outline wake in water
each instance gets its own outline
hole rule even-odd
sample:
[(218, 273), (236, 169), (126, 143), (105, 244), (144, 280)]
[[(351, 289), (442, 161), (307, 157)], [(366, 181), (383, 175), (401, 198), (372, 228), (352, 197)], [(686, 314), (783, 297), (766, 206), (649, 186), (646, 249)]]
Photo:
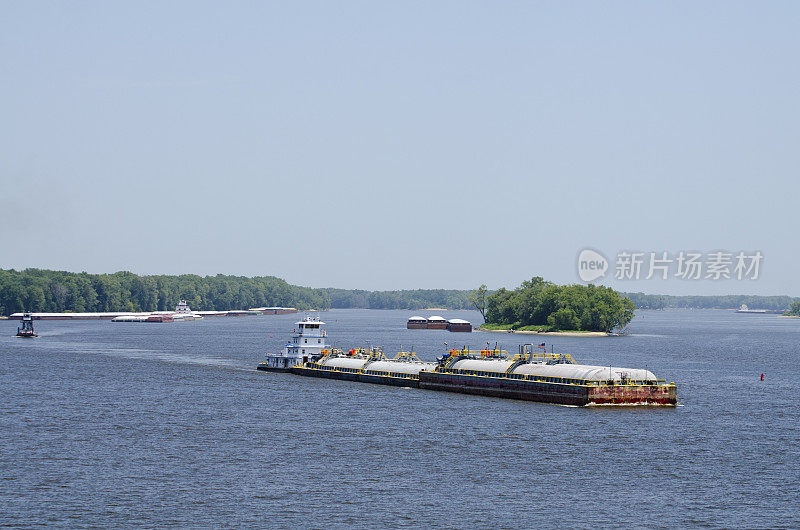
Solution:
[(248, 371), (252, 371), (254, 367), (246, 365), (241, 361), (221, 357), (201, 356), (194, 356), (189, 354), (185, 354), (144, 349), (130, 348), (107, 348), (100, 352), (112, 356), (121, 357), (129, 359), (148, 360), (154, 360), (176, 364), (211, 366), (236, 370)]
[(203, 355), (196, 355), (149, 349), (135, 348), (111, 347), (102, 344), (90, 343), (77, 343), (62, 341), (39, 342), (36, 346), (77, 353), (84, 353), (139, 360), (151, 360), (175, 364), (208, 366), (240, 371), (252, 371), (253, 367), (240, 360)]

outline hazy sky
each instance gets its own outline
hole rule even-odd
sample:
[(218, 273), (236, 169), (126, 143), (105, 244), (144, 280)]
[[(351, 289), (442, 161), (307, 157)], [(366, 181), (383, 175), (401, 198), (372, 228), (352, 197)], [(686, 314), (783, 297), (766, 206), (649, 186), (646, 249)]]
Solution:
[(743, 293), (800, 295), (800, 246), (798, 242), (800, 135), (800, 4), (793, 2), (216, 2), (2, 2), (0, 15), (0, 268), (31, 267), (108, 272), (275, 275), (301, 285), (372, 289), (511, 287), (536, 274), (560, 283), (577, 281), (576, 258), (581, 248), (594, 247), (613, 260), (618, 251), (761, 251), (764, 257), (758, 281), (648, 281), (606, 282), (626, 290), (672, 293)]

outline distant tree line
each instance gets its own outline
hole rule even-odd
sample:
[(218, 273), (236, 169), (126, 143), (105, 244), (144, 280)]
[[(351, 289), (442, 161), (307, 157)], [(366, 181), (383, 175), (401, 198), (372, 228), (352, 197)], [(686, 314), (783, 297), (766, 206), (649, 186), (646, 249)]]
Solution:
[(259, 277), (179, 275), (140, 276), (129, 272), (118, 272), (111, 274), (93, 274), (34, 269), (20, 271), (0, 269), (0, 316), (24, 311), (39, 312), (161, 311), (173, 309), (180, 299), (186, 300), (192, 309), (219, 311), (268, 306), (283, 306), (301, 309), (354, 308), (389, 309), (439, 307), (454, 309), (469, 308), (468, 292), (451, 290), (419, 290), (375, 292), (366, 291), (301, 287), (272, 276)]
[(33, 269), (21, 271), (0, 270), (0, 315), (23, 311), (42, 312), (66, 312), (151, 311), (172, 310), (181, 298), (187, 301), (193, 310), (226, 310), (265, 306), (292, 306), (300, 308), (326, 308), (329, 301), (324, 294), (309, 288), (294, 286), (276, 277), (201, 276), (193, 275), (167, 276), (141, 276), (128, 272), (118, 272), (111, 274), (93, 274)]
[(634, 316), (634, 303), (609, 287), (591, 285), (557, 285), (535, 276), (532, 280), (523, 282), (521, 286), (512, 291), (502, 288), (487, 296), (485, 319), (489, 327), (500, 327), (516, 329), (567, 330), (574, 331), (609, 331), (626, 326)]
[(678, 308), (707, 309), (737, 309), (743, 304), (752, 309), (787, 310), (797, 298), (786, 296), (725, 295), (717, 296), (688, 296), (652, 295), (641, 293), (622, 293), (635, 303), (636, 309), (655, 309)]
[[(485, 321), (526, 325), (553, 326), (564, 329), (578, 321), (581, 329), (606, 327), (610, 321), (586, 311), (586, 304), (604, 303), (609, 306), (609, 315), (618, 310), (614, 290), (588, 285), (556, 286), (537, 277), (513, 291), (502, 289), (491, 293), (484, 285), (474, 291), (437, 289), (417, 290), (375, 291), (301, 287), (272, 276), (253, 277), (233, 276), (161, 275), (141, 276), (125, 271), (111, 274), (93, 274), (34, 269), (20, 271), (0, 269), (0, 316), (22, 311), (54, 312), (156, 311), (173, 309), (182, 298), (195, 310), (228, 310), (267, 306), (287, 306), (302, 309), (351, 308), (380, 309), (421, 309), (433, 307), (452, 309), (477, 309), (485, 314)], [(783, 296), (676, 296), (623, 293), (639, 309), (683, 308), (739, 308), (743, 303), (754, 309), (787, 310), (798, 298)], [(556, 307), (555, 312), (548, 312), (550, 307)]]
[(470, 309), (469, 292), (465, 290), (448, 290), (438, 289), (416, 290), (378, 291), (351, 290), (332, 288), (315, 289), (324, 293), (330, 301), (330, 307), (335, 308), (397, 309), (422, 309), (427, 308)]

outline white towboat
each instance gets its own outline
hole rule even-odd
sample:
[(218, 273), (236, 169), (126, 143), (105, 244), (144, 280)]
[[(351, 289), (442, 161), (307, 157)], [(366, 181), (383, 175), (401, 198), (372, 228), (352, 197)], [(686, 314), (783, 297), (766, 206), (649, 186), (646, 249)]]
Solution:
[(198, 313), (191, 310), (185, 300), (180, 300), (176, 307), (174, 312), (131, 313), (119, 315), (111, 319), (112, 322), (145, 322), (149, 323), (158, 322), (158, 323), (167, 322), (190, 321), (202, 319), (204, 317)]
[(203, 318), (203, 317), (190, 309), (187, 302), (184, 300), (180, 300), (175, 309), (175, 312), (171, 315), (174, 322), (175, 321), (181, 321), (198, 320)]
[(331, 346), (327, 342), (327, 335), (324, 328), (325, 322), (321, 322), (318, 317), (311, 318), (307, 316), (305, 319), (296, 323), (297, 327), (290, 340), (280, 353), (267, 353), (265, 362), (258, 365), (258, 370), (288, 372), (292, 367), (299, 366), (308, 361), (320, 358), (331, 350)]

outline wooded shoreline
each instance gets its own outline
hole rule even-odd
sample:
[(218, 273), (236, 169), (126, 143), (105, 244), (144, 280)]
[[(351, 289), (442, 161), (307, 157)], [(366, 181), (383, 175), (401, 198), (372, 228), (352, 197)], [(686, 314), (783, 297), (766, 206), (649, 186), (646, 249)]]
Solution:
[[(301, 310), (334, 308), (373, 309), (403, 309), (422, 310), (427, 308), (456, 309), (475, 309), (470, 302), (470, 290), (431, 289), (376, 291), (354, 289), (316, 288), (293, 285), (275, 276), (245, 277), (218, 274), (214, 276), (182, 275), (139, 275), (124, 271), (108, 274), (93, 274), (39, 269), (9, 270), (0, 269), (0, 316), (24, 311), (45, 312), (163, 311), (173, 308), (180, 299), (187, 300), (193, 309), (211, 311), (237, 310), (250, 307), (271, 306), (296, 307)], [(619, 293), (625, 298), (632, 300), (637, 309), (690, 308), (701, 309), (735, 309), (744, 303), (752, 308), (787, 310), (800, 298), (787, 296), (759, 296), (737, 295), (715, 296), (666, 296), (637, 293)], [(498, 291), (488, 291), (489, 296), (495, 295)]]

